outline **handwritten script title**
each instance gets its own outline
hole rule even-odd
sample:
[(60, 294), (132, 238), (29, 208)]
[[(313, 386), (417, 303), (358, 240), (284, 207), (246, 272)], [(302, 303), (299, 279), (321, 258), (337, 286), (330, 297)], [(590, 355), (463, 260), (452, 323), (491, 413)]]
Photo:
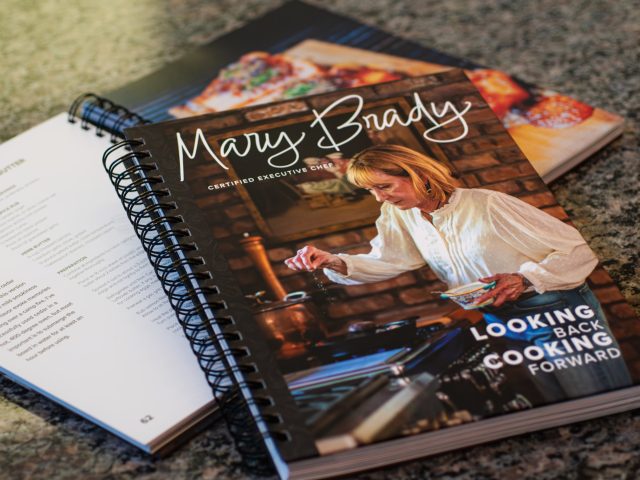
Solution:
[[(340, 152), (342, 146), (346, 145), (362, 133), (363, 129), (380, 131), (398, 125), (407, 126), (415, 122), (422, 122), (428, 126), (422, 134), (426, 140), (436, 143), (451, 143), (465, 138), (469, 130), (464, 117), (471, 107), (471, 102), (465, 102), (461, 111), (449, 100), (439, 105), (433, 102), (425, 104), (417, 92), (413, 94), (413, 105), (404, 119), (395, 107), (388, 108), (380, 114), (374, 113), (363, 114), (364, 102), (363, 98), (356, 94), (347, 95), (335, 101), (320, 112), (312, 110), (314, 118), (308, 128), (321, 128), (322, 134), (316, 142), (319, 149)], [(252, 132), (222, 140), (219, 145), (219, 154), (212, 148), (201, 129), (197, 129), (191, 148), (188, 147), (180, 132), (176, 132), (180, 175), (180, 180), (184, 182), (185, 158), (194, 159), (200, 148), (204, 148), (211, 157), (222, 169), (229, 170), (224, 160), (233, 155), (241, 158), (250, 155), (253, 151), (268, 154), (267, 162), (271, 167), (280, 169), (292, 167), (300, 160), (299, 148), (306, 136), (306, 132), (298, 132), (294, 138), (286, 131)], [(356, 104), (350, 116), (336, 127), (330, 128), (325, 120), (337, 109), (352, 104)], [(434, 133), (447, 126), (457, 125), (462, 129), (455, 138), (439, 139), (434, 137)]]

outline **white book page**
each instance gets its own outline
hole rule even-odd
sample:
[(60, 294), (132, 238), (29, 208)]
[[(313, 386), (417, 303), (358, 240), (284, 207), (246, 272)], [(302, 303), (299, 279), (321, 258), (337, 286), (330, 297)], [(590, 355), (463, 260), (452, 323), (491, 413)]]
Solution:
[(109, 141), (68, 122), (65, 114), (60, 114), (0, 146), (0, 349), (0, 371), (133, 442), (144, 446), (212, 401), (212, 394), (144, 251), (102, 166), (101, 157)]

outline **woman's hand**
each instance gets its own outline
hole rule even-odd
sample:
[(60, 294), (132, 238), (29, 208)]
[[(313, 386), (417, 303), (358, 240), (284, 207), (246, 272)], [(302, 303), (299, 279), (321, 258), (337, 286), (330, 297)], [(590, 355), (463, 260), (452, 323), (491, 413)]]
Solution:
[(515, 301), (528, 287), (525, 277), (520, 274), (497, 274), (489, 277), (480, 278), (479, 281), (489, 283), (496, 280), (496, 286), (488, 291), (477, 299), (474, 304), (480, 304), (494, 297), (493, 306), (498, 307), (502, 306), (507, 301)]
[(345, 262), (338, 256), (308, 245), (297, 251), (296, 256), (286, 259), (284, 262), (290, 269), (298, 271), (314, 271), (320, 268), (328, 268), (344, 275), (347, 275), (347, 267)]

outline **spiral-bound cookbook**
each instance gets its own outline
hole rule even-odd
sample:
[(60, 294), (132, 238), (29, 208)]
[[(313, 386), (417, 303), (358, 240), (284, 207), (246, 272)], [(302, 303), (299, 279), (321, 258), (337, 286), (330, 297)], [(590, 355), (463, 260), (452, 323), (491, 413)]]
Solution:
[[(207, 268), (202, 275), (181, 272), (192, 264), (171, 266), (183, 249), (182, 243), (167, 244), (170, 238), (190, 238), (190, 229), (176, 229), (162, 219), (175, 188), (167, 198), (155, 191), (142, 194), (146, 180), (130, 186), (127, 175), (118, 176), (138, 154), (109, 169), (138, 234), (133, 234), (98, 160), (105, 148), (121, 136), (123, 128), (138, 124), (216, 112), (216, 129), (253, 128), (235, 109), (281, 100), (301, 99), (288, 105), (308, 111), (306, 96), (416, 77), (463, 67), (493, 112), (515, 140), (517, 147), (495, 123), (477, 129), (470, 120), (468, 137), (489, 135), (477, 145), (453, 142), (441, 148), (459, 149), (454, 167), (467, 187), (492, 186), (512, 195), (524, 195), (546, 211), (561, 214), (529, 165), (521, 162), (521, 148), (547, 182), (552, 180), (621, 133), (622, 119), (612, 113), (464, 59), (457, 58), (303, 2), (292, 1), (211, 42), (161, 70), (106, 95), (114, 101), (86, 94), (71, 105), (69, 118), (62, 113), (0, 146), (0, 224), (4, 232), (0, 244), (4, 266), (0, 279), (0, 370), (15, 381), (39, 392), (151, 453), (175, 444), (176, 437), (192, 432), (216, 411), (208, 382), (227, 400), (222, 405), (248, 458), (258, 458), (262, 447), (253, 431), (245, 428), (247, 418), (259, 413), (257, 404), (247, 413), (226, 371), (240, 366), (229, 362), (229, 352), (209, 341), (211, 325), (199, 323), (201, 315), (186, 287), (198, 292), (205, 305), (230, 305), (215, 293), (222, 274), (209, 281)], [(348, 157), (367, 143), (360, 136), (345, 150), (300, 151), (304, 159), (291, 168), (306, 170), (284, 178), (279, 170), (267, 171), (267, 180), (243, 180), (254, 176), (252, 161), (228, 167), (207, 162), (197, 167), (197, 180), (191, 178), (193, 140), (183, 134), (185, 180), (208, 190), (193, 197), (212, 220), (204, 230), (218, 240), (219, 253), (228, 259), (244, 309), (259, 310), (261, 324), (274, 326), (267, 336), (270, 346), (283, 344), (283, 372), (294, 371), (311, 340), (327, 347), (309, 368), (325, 364), (336, 336), (363, 336), (404, 326), (393, 334), (399, 336), (408, 328), (392, 311), (404, 312), (402, 320), (423, 316), (422, 305), (427, 297), (440, 307), (451, 304), (430, 294), (447, 286), (434, 284), (436, 273), (407, 273), (388, 281), (402, 292), (379, 286), (370, 295), (366, 286), (341, 287), (342, 283), (292, 270), (283, 262), (305, 246), (308, 239), (324, 238), (319, 245), (333, 254), (365, 252), (379, 214), (375, 200), (345, 179)], [(408, 353), (403, 345), (397, 352), (346, 365), (347, 376), (353, 367), (381, 371)], [(322, 308), (313, 317), (334, 319), (329, 324), (304, 328), (312, 300)], [(379, 142), (410, 142), (403, 138), (373, 130)], [(253, 145), (254, 153), (286, 139), (275, 137)], [(612, 293), (609, 277), (598, 269), (601, 288)], [(439, 326), (418, 325), (422, 336)], [(615, 311), (629, 315), (619, 296)], [(275, 446), (281, 437), (271, 432), (268, 445)], [(193, 361), (191, 348), (202, 358), (200, 367)], [(332, 424), (333, 411), (319, 423)], [(288, 420), (286, 431), (302, 423)], [(278, 159), (286, 161), (296, 145)], [(237, 382), (248, 373), (242, 365)], [(153, 199), (153, 219), (146, 215)], [(336, 373), (319, 371), (319, 378)], [(176, 311), (184, 329), (175, 323)], [(264, 422), (256, 427), (266, 435)]]
[(283, 478), (331, 477), (639, 407), (637, 318), (596, 257), (485, 100), (461, 69), (319, 94), (231, 111), (125, 129), (126, 141), (109, 149), (102, 158), (113, 184), (183, 326), (245, 459), (255, 470), (276, 472)]

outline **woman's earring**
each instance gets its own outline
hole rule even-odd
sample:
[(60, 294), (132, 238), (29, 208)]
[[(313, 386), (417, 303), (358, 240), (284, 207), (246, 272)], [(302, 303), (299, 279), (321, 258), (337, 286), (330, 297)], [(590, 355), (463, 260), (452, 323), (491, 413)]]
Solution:
[(431, 186), (429, 180), (425, 181), (425, 185), (427, 194), (431, 195), (432, 193), (432, 191)]

